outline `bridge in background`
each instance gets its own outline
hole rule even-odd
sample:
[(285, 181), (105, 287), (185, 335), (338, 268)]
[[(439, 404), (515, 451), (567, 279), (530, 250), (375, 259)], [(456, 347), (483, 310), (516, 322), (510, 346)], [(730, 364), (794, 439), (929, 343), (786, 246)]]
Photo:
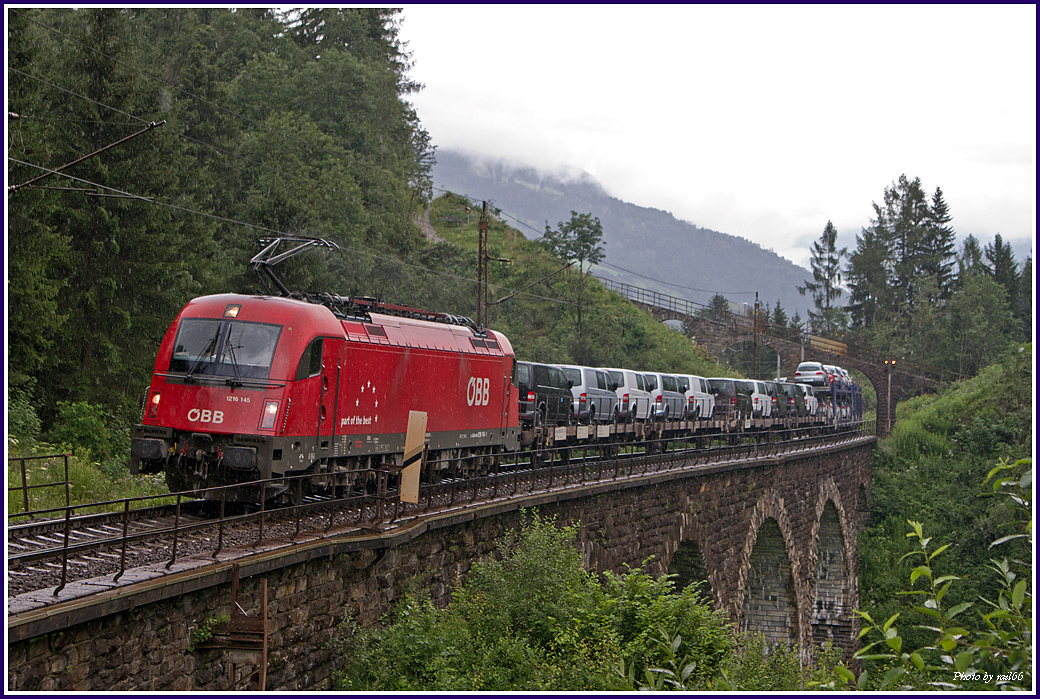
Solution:
[(877, 424), (879, 435), (888, 435), (895, 423), (895, 406), (901, 399), (934, 389), (941, 382), (958, 378), (954, 373), (900, 358), (885, 355), (870, 349), (846, 343), (840, 339), (815, 336), (787, 327), (761, 322), (751, 308), (749, 316), (727, 311), (716, 316), (709, 307), (646, 289), (601, 278), (596, 278), (608, 289), (618, 293), (649, 313), (658, 321), (676, 320), (682, 322), (691, 333), (696, 342), (718, 359), (727, 348), (747, 343), (754, 347), (770, 347), (780, 356), (784, 374), (790, 378), (801, 361), (818, 361), (860, 371), (872, 382), (877, 396)]

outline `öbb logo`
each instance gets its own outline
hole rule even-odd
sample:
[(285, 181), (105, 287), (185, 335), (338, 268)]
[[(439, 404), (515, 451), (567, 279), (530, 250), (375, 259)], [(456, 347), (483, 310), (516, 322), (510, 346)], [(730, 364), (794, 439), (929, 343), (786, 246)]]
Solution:
[(200, 410), (196, 408), (189, 411), (187, 417), (190, 422), (197, 422), (219, 424), (223, 422), (223, 411)]
[(490, 382), (488, 378), (483, 378), (471, 377), (467, 385), (467, 404), (470, 406), (481, 406), (488, 405), (489, 401), (489, 388)]

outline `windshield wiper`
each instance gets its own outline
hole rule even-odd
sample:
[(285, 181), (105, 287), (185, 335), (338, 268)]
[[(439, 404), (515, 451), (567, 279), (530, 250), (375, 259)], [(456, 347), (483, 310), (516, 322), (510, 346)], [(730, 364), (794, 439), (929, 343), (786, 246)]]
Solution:
[(197, 357), (187, 373), (184, 380), (189, 383), (193, 381), (195, 371), (198, 370), (202, 363), (203, 358), (215, 347), (220, 333), (220, 326), (218, 325), (217, 331)]
[(234, 379), (230, 378), (226, 379), (225, 383), (232, 388), (243, 386), (239, 367), (235, 353), (235, 346), (231, 343), (230, 332), (225, 342), (225, 348), (226, 356), (230, 359), (234, 372)]

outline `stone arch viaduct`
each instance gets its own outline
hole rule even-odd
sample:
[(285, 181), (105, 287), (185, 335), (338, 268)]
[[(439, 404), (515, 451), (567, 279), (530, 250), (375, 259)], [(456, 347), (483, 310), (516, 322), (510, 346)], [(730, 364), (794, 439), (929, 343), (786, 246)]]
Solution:
[(727, 312), (717, 319), (709, 317), (704, 306), (649, 290), (600, 279), (604, 286), (621, 294), (659, 321), (676, 320), (682, 322), (691, 333), (696, 342), (718, 359), (727, 348), (744, 343), (753, 343), (773, 349), (779, 356), (787, 376), (792, 376), (797, 365), (803, 361), (816, 361), (861, 371), (873, 385), (878, 399), (876, 409), (878, 433), (883, 436), (890, 432), (895, 423), (895, 407), (900, 400), (934, 388), (941, 381), (957, 378), (948, 372), (862, 348), (813, 336), (805, 335), (787, 328), (760, 323), (757, 332), (753, 318)]
[(448, 602), (451, 588), (481, 558), (493, 555), (497, 539), (519, 526), (531, 507), (561, 523), (580, 523), (577, 544), (591, 570), (620, 572), (649, 560), (650, 573), (674, 572), (682, 584), (701, 580), (713, 603), (739, 628), (762, 635), (767, 643), (797, 648), (806, 657), (825, 640), (841, 647), (847, 658), (857, 645), (857, 535), (869, 513), (871, 494), (871, 452), (877, 437), (857, 433), (801, 451), (751, 451), (732, 461), (683, 463), (683, 468), (612, 481), (607, 479), (412, 520), (397, 528), (350, 540), (318, 536), (275, 548), (180, 563), (172, 569), (140, 569), (118, 586), (100, 579), (67, 586), (57, 599), (48, 591), (8, 599), (8, 691), (219, 691), (233, 685), (252, 689), (223, 651), (191, 649), (191, 629), (231, 607), (232, 566), (239, 565), (238, 606), (251, 615), (261, 609), (260, 590), (267, 590), (268, 645), (267, 690), (283, 691), (327, 689), (342, 660), (344, 623), (371, 627), (410, 589), (424, 588), (437, 604)]

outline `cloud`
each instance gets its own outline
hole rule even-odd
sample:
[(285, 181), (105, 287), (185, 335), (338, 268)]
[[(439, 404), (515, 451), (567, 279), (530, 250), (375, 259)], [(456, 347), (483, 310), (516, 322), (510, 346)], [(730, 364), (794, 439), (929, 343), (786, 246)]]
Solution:
[(815, 241), (830, 219), (840, 231), (860, 231), (874, 214), (871, 206), (901, 174), (920, 178), (929, 192), (942, 187), (957, 229), (984, 237), (1027, 238), (1035, 235), (1035, 6), (809, 6), (480, 6), (406, 6), (402, 33), (415, 58), (414, 77), (427, 86), (413, 101), (435, 144), (495, 154), (547, 170), (586, 170), (616, 198), (665, 211), (704, 227), (750, 239), (800, 264), (808, 254), (800, 241)]

